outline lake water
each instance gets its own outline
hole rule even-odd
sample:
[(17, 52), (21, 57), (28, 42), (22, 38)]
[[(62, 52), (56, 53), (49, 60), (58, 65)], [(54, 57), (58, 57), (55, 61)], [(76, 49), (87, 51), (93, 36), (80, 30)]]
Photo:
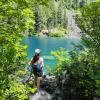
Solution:
[(38, 48), (41, 50), (41, 55), (43, 56), (44, 60), (44, 65), (45, 63), (44, 69), (46, 73), (47, 71), (48, 66), (50, 68), (54, 68), (56, 64), (56, 60), (55, 59), (51, 54), (51, 52), (57, 50), (61, 48), (65, 48), (69, 50), (72, 50), (74, 46), (73, 43), (78, 44), (80, 43), (80, 39), (76, 38), (78, 39), (74, 38), (74, 39), (69, 38), (71, 39), (64, 38), (60, 37), (62, 38), (47, 37), (28, 37), (28, 36), (23, 40), (26, 45), (28, 45), (27, 54), (28, 52), (28, 59), (31, 59), (34, 54), (35, 49)]

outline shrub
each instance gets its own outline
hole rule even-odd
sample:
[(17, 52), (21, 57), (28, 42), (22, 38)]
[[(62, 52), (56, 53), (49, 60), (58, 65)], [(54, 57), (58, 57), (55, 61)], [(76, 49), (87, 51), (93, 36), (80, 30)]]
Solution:
[[(97, 88), (99, 84), (99, 79), (97, 82), (95, 77), (97, 73), (96, 71), (96, 67), (95, 69), (96, 64), (95, 61), (92, 61), (91, 54), (90, 50), (89, 49), (85, 49), (81, 51), (72, 51), (68, 52), (68, 51), (61, 49), (63, 50), (53, 52), (54, 55), (58, 61), (57, 64), (57, 66), (54, 73), (58, 74), (62, 74), (65, 70), (69, 76), (70, 76), (70, 78), (67, 82), (69, 83), (70, 81), (70, 86), (68, 85), (64, 86), (66, 87), (66, 91), (72, 95), (80, 95), (78, 96), (86, 98), (90, 97), (92, 97), (87, 100), (91, 100), (91, 99), (94, 95), (96, 91), (96, 95), (99, 95), (99, 92)], [(70, 91), (73, 90), (73, 92)]]
[(7, 90), (5, 91), (3, 97), (4, 95), (5, 100), (23, 100), (28, 99), (28, 91), (27, 86), (23, 84), (20, 82), (16, 82), (12, 81), (10, 85), (10, 88), (9, 89), (5, 89)]
[(50, 31), (49, 36), (54, 37), (61, 37), (65, 36), (65, 35), (64, 31), (57, 31), (55, 32), (51, 32)]

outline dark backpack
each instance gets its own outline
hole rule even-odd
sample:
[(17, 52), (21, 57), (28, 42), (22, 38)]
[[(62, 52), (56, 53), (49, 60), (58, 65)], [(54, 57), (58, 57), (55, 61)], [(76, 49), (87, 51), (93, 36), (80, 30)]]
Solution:
[[(37, 72), (40, 72), (41, 70), (40, 64), (38, 62), (36, 66), (34, 66)], [(33, 70), (34, 70), (34, 69), (33, 68)]]
[(32, 66), (32, 71), (37, 70), (35, 71), (40, 72), (41, 70), (40, 63), (37, 63), (37, 65), (34, 65), (33, 60), (33, 58), (30, 65)]

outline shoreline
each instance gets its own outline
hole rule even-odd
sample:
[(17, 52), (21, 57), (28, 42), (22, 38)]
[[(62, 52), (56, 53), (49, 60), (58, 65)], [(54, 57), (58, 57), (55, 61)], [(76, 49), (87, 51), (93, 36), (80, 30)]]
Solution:
[(61, 38), (74, 39), (80, 39), (81, 37), (79, 34), (75, 35), (74, 34), (70, 34), (70, 36), (68, 33), (68, 35), (56, 37), (57, 36), (53, 36), (41, 35), (30, 35), (32, 36), (28, 35), (26, 36), (31, 37), (42, 37), (40, 38), (47, 37), (57, 38)]

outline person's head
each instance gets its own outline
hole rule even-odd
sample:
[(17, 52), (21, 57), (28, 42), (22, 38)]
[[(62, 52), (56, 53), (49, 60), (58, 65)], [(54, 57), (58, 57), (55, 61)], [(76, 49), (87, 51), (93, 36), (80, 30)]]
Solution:
[(33, 59), (33, 61), (34, 63), (38, 61), (40, 56), (40, 49), (35, 49), (35, 55)]
[(40, 54), (40, 49), (35, 49), (35, 55), (38, 54)]

